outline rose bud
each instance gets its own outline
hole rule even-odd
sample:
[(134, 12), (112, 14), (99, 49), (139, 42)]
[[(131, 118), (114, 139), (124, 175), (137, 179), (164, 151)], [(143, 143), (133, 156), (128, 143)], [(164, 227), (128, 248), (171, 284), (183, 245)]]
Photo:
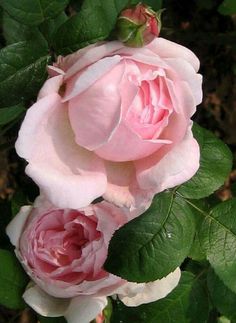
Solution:
[(123, 279), (107, 272), (102, 268), (107, 257), (109, 241), (116, 230), (125, 223), (137, 215), (106, 202), (97, 203), (78, 210), (57, 208), (42, 197), (38, 197), (33, 206), (24, 206), (7, 227), (7, 233), (12, 243), (15, 247), (15, 252), (22, 265), (32, 280), (23, 296), (26, 303), (42, 316), (51, 317), (64, 316), (69, 323), (88, 323), (97, 317), (102, 322), (103, 317), (101, 313), (107, 305), (107, 296), (117, 294), (122, 302), (130, 306), (137, 306), (142, 303), (150, 302), (165, 297), (178, 283), (180, 276), (179, 268), (162, 279), (145, 284), (130, 283)]
[(161, 20), (160, 18), (162, 10), (156, 12), (146, 5), (140, 3), (133, 7), (123, 10), (118, 18), (116, 27), (117, 35), (118, 39), (124, 43), (128, 46), (133, 47), (141, 47), (150, 42), (156, 37), (158, 37), (160, 32), (161, 26)]

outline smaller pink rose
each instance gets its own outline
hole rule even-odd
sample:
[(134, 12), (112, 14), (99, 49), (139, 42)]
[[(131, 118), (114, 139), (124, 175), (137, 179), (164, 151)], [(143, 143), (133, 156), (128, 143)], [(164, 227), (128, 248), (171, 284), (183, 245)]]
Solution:
[(44, 316), (65, 316), (69, 323), (88, 323), (99, 315), (107, 304), (107, 296), (117, 294), (124, 303), (130, 306), (162, 298), (176, 286), (180, 277), (179, 269), (160, 280), (146, 284), (129, 283), (121, 278), (107, 272), (102, 268), (107, 257), (109, 241), (116, 230), (131, 219), (138, 215), (117, 207), (105, 201), (78, 210), (57, 208), (40, 196), (35, 202), (34, 206), (24, 206), (8, 226), (7, 233), (12, 243), (16, 247), (15, 253), (33, 282), (25, 292), (23, 298), (35, 311)]

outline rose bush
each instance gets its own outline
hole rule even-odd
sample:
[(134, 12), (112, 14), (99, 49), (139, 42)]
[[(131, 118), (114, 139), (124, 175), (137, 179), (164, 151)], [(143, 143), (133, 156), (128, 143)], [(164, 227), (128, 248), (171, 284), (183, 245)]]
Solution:
[(153, 42), (142, 48), (129, 48), (116, 41), (92, 45), (64, 58), (59, 57), (56, 65), (48, 68), (50, 76), (39, 93), (38, 100), (28, 111), (21, 127), (16, 145), (16, 149), (19, 155), (29, 161), (25, 171), (40, 187), (42, 192), (56, 205), (62, 208), (82, 208), (100, 196), (119, 206), (134, 207), (146, 204), (157, 193), (185, 182), (193, 176), (199, 167), (199, 147), (191, 132), (192, 123), (190, 119), (202, 99), (201, 77), (197, 72), (199, 68), (199, 62), (195, 55), (185, 47), (161, 38), (156, 38)]
[(107, 257), (108, 244), (115, 230), (125, 223), (135, 215), (121, 209), (105, 201), (77, 210), (57, 208), (43, 198), (39, 197), (33, 206), (24, 206), (8, 226), (7, 231), (12, 243), (16, 248), (15, 253), (34, 283), (25, 292), (23, 296), (26, 302), (40, 314), (46, 316), (65, 316), (69, 323), (88, 323), (100, 313), (106, 305), (108, 295), (118, 294), (121, 300), (129, 306), (136, 306), (140, 304), (150, 302), (166, 296), (178, 283), (180, 276), (180, 272), (178, 268), (172, 273), (163, 279), (145, 284), (130, 283), (105, 271), (102, 267)]

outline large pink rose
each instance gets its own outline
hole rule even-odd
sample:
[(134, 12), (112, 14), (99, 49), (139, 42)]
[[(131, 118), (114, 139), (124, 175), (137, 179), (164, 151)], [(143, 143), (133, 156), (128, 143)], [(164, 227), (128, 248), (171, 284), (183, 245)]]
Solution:
[(84, 207), (100, 196), (120, 206), (135, 207), (146, 203), (156, 193), (183, 183), (192, 177), (199, 167), (199, 147), (192, 134), (192, 123), (190, 119), (202, 99), (201, 77), (198, 73), (199, 62), (195, 55), (185, 47), (161, 38), (157, 38), (144, 48), (128, 48), (118, 41), (92, 45), (64, 58), (60, 56), (56, 65), (49, 68), (50, 76), (39, 93), (38, 101), (29, 109), (23, 122), (16, 145), (17, 153), (29, 162), (26, 171), (41, 188), (42, 192), (55, 204), (63, 208), (77, 208)]
[(180, 272), (178, 268), (166, 277), (160, 280), (146, 284), (140, 284), (130, 283), (105, 271), (102, 267), (107, 257), (108, 244), (115, 230), (128, 221), (134, 215), (107, 202), (103, 202), (77, 210), (57, 208), (42, 198), (38, 198), (33, 207), (29, 206), (22, 207), (19, 213), (7, 227), (7, 232), (16, 249), (16, 254), (28, 274), (35, 283), (26, 290), (23, 296), (26, 302), (42, 315), (47, 316), (59, 316), (64, 315), (70, 323), (88, 323), (100, 313), (106, 305), (108, 295), (118, 294), (123, 302), (129, 306), (134, 306), (164, 297), (177, 285), (180, 277)]

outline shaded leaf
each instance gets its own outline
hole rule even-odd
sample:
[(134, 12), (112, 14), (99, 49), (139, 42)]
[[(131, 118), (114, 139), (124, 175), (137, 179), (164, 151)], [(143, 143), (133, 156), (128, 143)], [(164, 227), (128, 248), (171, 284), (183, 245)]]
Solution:
[(43, 22), (46, 19), (55, 17), (61, 13), (65, 8), (69, 2), (69, 0), (20, 0), (22, 1), (16, 0), (0, 0), (0, 3), (4, 9), (8, 12), (9, 15), (19, 22), (23, 24), (32, 26), (36, 26)]
[(192, 177), (189, 181), (180, 186), (178, 190), (184, 197), (194, 199), (199, 199), (205, 197), (209, 195), (219, 188), (223, 184), (230, 172), (232, 167), (232, 154), (227, 145), (223, 143), (220, 139), (216, 138), (212, 133), (196, 124), (194, 124), (193, 130), (194, 136), (197, 140), (199, 144), (200, 148), (200, 167), (196, 175)]
[(195, 230), (195, 222), (190, 208), (186, 202), (180, 198), (175, 196), (173, 192), (166, 192), (159, 194), (155, 197), (151, 206), (146, 212), (137, 218), (131, 221), (117, 231), (116, 232), (110, 242), (108, 257), (104, 267), (109, 271), (130, 281), (141, 282), (153, 281), (162, 278), (167, 275), (180, 265), (188, 254), (192, 243)]
[(23, 105), (21, 104), (19, 104), (14, 106), (0, 109), (0, 126), (6, 125), (7, 124), (16, 119), (20, 116), (25, 112), (25, 109)]
[(28, 278), (27, 276), (18, 262), (14, 254), (6, 250), (1, 249), (0, 252), (0, 304), (1, 304), (9, 308), (14, 309), (24, 308), (24, 303), (22, 297), (25, 288), (28, 282)]

